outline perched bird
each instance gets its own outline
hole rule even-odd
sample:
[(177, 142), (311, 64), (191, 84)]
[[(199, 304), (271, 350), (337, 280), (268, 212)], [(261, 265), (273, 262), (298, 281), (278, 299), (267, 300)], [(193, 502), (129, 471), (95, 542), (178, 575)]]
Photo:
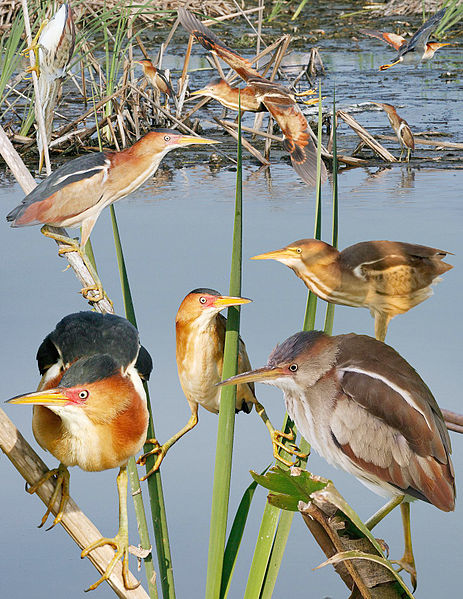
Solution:
[(450, 270), (452, 266), (442, 261), (449, 252), (434, 248), (402, 242), (384, 241), (370, 241), (357, 243), (340, 252), (332, 246), (322, 241), (314, 239), (305, 239), (296, 241), (281, 249), (254, 256), (255, 260), (274, 259), (290, 267), (312, 292), (326, 301), (337, 304), (368, 308), (375, 319), (375, 337), (384, 342), (389, 321), (395, 316), (406, 312), (432, 295), (431, 285), (437, 281), (438, 276)]
[[(225, 341), (226, 319), (219, 312), (227, 307), (248, 303), (252, 300), (238, 297), (223, 296), (213, 289), (199, 288), (192, 291), (183, 299), (176, 316), (176, 356), (179, 379), (191, 411), (191, 416), (186, 425), (170, 439), (161, 446), (157, 440), (150, 440), (154, 445), (153, 449), (139, 459), (138, 463), (145, 463), (147, 456), (155, 454), (157, 458), (154, 466), (145, 478), (158, 469), (170, 447), (198, 423), (198, 409), (200, 404), (211, 413), (218, 413), (219, 409), (221, 390), (216, 386), (222, 379), (223, 358)], [(292, 441), (293, 437), (273, 428), (263, 407), (256, 399), (253, 383), (238, 386), (236, 398), (236, 412), (242, 411), (248, 414), (254, 405), (258, 414), (263, 420), (271, 435), (275, 458), (288, 465), (292, 464), (277, 454), (279, 447), (298, 457), (306, 457), (294, 450), (294, 446), (283, 445), (279, 440), (280, 436)], [(244, 342), (240, 338), (239, 347), (238, 372), (244, 372), (251, 368)]]
[[(294, 94), (283, 86), (263, 77), (251, 66), (250, 62), (229, 48), (213, 33), (194, 16), (185, 9), (181, 7), (178, 11), (179, 19), (184, 28), (205, 48), (224, 60), (247, 84), (243, 91), (229, 86), (226, 82), (213, 85), (215, 95), (210, 95), (227, 107), (238, 110), (238, 97), (242, 94), (244, 104), (242, 109), (253, 111), (264, 109), (271, 114), (282, 130), (284, 137), (283, 146), (290, 155), (293, 167), (302, 179), (309, 185), (316, 185), (316, 147), (311, 138), (307, 121), (294, 99)], [(324, 182), (327, 177), (326, 169), (322, 161), (321, 170), (321, 178)]]
[(115, 315), (90, 312), (79, 312), (64, 317), (44, 340), (38, 350), (37, 359), (42, 378), (37, 392), (15, 397), (9, 403), (34, 405), (32, 426), (34, 435), (40, 446), (54, 455), (60, 462), (59, 467), (49, 471), (27, 491), (33, 494), (41, 484), (53, 476), (57, 476), (56, 486), (40, 526), (45, 523), (61, 490), (60, 506), (52, 526), (61, 521), (69, 495), (69, 476), (68, 467), (76, 465), (87, 471), (98, 471), (120, 467), (117, 481), (119, 500), (119, 531), (113, 539), (102, 538), (82, 551), (81, 558), (87, 555), (94, 549), (108, 543), (116, 549), (115, 557), (101, 578), (87, 590), (93, 590), (104, 580), (108, 579), (118, 558), (123, 559), (123, 575), (125, 586), (131, 589), (128, 579), (127, 476), (127, 460), (138, 452), (144, 443), (148, 424), (148, 413), (142, 379), (148, 379), (152, 368), (152, 362), (148, 352), (140, 344), (137, 330), (125, 319)]
[(37, 130), (37, 143), (40, 155), (39, 173), (42, 168), (45, 148), (50, 141), (55, 107), (57, 100), (66, 71), (73, 54), (75, 43), (75, 28), (72, 10), (70, 4), (63, 4), (50, 21), (43, 22), (33, 43), (26, 51), (35, 51), (35, 66), (28, 69), (29, 72), (35, 69), (38, 79), (40, 102), (44, 116), (46, 139), (42, 139), (40, 129)]
[(402, 149), (399, 161), (400, 161), (405, 150), (407, 151), (407, 162), (409, 161), (411, 152), (415, 150), (415, 144), (413, 134), (407, 122), (397, 114), (395, 107), (387, 103), (371, 102), (383, 109), (386, 113), (390, 123), (398, 139)]
[(80, 246), (73, 239), (57, 235), (49, 231), (46, 226), (41, 229), (42, 233), (68, 246), (60, 249), (59, 253), (74, 251), (79, 252), (98, 284), (96, 296), (86, 297), (91, 301), (97, 301), (102, 295), (101, 284), (91, 264), (86, 258), (84, 249), (93, 227), (101, 211), (107, 206), (133, 192), (155, 173), (163, 157), (173, 149), (193, 144), (213, 144), (218, 142), (210, 139), (179, 134), (176, 130), (158, 129), (147, 134), (129, 148), (119, 152), (105, 151), (81, 156), (64, 164), (45, 179), (6, 216), (12, 227), (17, 227), (41, 224), (62, 227), (73, 227), (82, 226)]
[(401, 504), (405, 531), (405, 554), (398, 564), (412, 574), (412, 583), (416, 587), (416, 573), (409, 531), (409, 501), (415, 498), (431, 503), (443, 511), (454, 510), (455, 494), (454, 473), (450, 457), (451, 451), (450, 439), (439, 407), (428, 387), (412, 367), (391, 347), (370, 337), (352, 333), (330, 337), (319, 331), (297, 332), (275, 348), (264, 367), (231, 378), (221, 384), (244, 384), (258, 381), (279, 387), (284, 393), (286, 409), (304, 438), (331, 464), (352, 474), (376, 493), (396, 499), (403, 495), (405, 503)]
[(167, 105), (169, 97), (175, 99), (175, 95), (171, 85), (164, 71), (154, 66), (150, 59), (143, 59), (134, 62), (141, 65), (146, 78), (157, 92), (165, 94), (166, 98), (166, 105)]
[(446, 12), (447, 8), (442, 8), (431, 17), (420, 27), (409, 41), (399, 35), (372, 30), (360, 30), (361, 33), (377, 38), (394, 47), (398, 52), (397, 57), (392, 63), (380, 66), (380, 70), (385, 70), (399, 63), (403, 62), (404, 64), (415, 63), (432, 59), (436, 51), (440, 48), (450, 44), (444, 43), (428, 42), (429, 38), (439, 25)]

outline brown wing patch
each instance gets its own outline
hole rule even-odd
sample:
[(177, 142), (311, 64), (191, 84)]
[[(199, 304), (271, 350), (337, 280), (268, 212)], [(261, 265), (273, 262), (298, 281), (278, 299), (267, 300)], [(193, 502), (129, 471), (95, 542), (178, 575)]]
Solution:
[(397, 50), (401, 47), (406, 40), (402, 36), (392, 33), (383, 32), (376, 30), (359, 29), (359, 32), (365, 35), (376, 38), (392, 46)]
[(206, 49), (216, 54), (232, 68), (233, 68), (242, 79), (246, 80), (251, 76), (259, 76), (259, 73), (252, 67), (250, 62), (231, 49), (210, 30), (204, 25), (193, 15), (184, 8), (178, 9), (178, 17), (183, 27)]
[[(308, 123), (301, 111), (289, 95), (285, 96), (273, 96), (267, 93), (262, 100), (265, 105), (280, 127), (285, 138), (283, 144), (284, 148), (290, 154), (293, 167), (299, 175), (308, 185), (316, 185), (316, 159), (317, 153), (315, 145), (311, 138), (308, 128)], [(321, 179), (323, 183), (327, 178), (327, 172), (322, 160), (321, 167)]]

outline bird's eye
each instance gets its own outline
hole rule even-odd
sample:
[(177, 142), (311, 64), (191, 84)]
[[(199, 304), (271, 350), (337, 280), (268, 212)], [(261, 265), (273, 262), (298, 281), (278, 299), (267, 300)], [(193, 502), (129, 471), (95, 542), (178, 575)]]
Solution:
[(165, 135), (164, 137), (164, 141), (168, 142), (169, 140), (170, 142), (171, 137), (169, 135)]
[(297, 248), (296, 250), (298, 254), (301, 254), (302, 253), (302, 249), (301, 248)]
[(298, 365), (294, 363), (289, 366), (289, 370), (292, 372), (296, 372), (298, 369)]
[(201, 304), (205, 304), (207, 301), (208, 300), (204, 297), (200, 297), (199, 300), (199, 301)]
[(86, 390), (81, 390), (78, 395), (79, 399), (80, 399), (84, 400), (88, 398), (89, 394), (90, 393)]

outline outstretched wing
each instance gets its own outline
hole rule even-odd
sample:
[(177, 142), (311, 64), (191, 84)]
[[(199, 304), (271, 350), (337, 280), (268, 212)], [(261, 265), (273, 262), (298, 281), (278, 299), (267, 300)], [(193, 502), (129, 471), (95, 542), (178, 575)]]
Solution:
[(392, 33), (383, 32), (376, 30), (360, 29), (359, 32), (365, 35), (376, 38), (392, 46), (398, 51), (405, 41), (405, 38), (399, 35)]
[[(309, 126), (305, 117), (286, 89), (274, 83), (259, 77), (250, 79), (249, 84), (253, 86), (261, 97), (261, 101), (272, 115), (282, 130), (284, 137), (283, 146), (290, 155), (293, 167), (299, 175), (308, 185), (316, 185), (316, 173), (317, 169), (316, 162), (317, 153), (315, 145), (308, 130)], [(323, 183), (327, 178), (327, 171), (322, 161), (321, 166), (321, 179)]]
[(259, 73), (252, 67), (250, 62), (228, 47), (210, 30), (205, 26), (192, 14), (184, 8), (179, 8), (178, 13), (179, 20), (184, 28), (206, 49), (214, 53), (227, 63), (243, 80), (247, 81), (251, 76), (255, 76), (259, 77)]
[(398, 55), (399, 57), (408, 52), (418, 49), (424, 52), (427, 42), (432, 33), (436, 30), (445, 13), (448, 8), (442, 8), (423, 24), (413, 36), (408, 43), (401, 48)]

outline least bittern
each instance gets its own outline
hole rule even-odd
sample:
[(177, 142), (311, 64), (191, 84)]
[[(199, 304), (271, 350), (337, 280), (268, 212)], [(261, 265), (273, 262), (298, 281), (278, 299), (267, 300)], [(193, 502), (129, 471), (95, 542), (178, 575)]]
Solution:
[[(161, 446), (157, 440), (150, 440), (154, 445), (153, 449), (139, 459), (139, 463), (145, 463), (147, 456), (155, 454), (157, 458), (154, 466), (145, 478), (158, 469), (170, 447), (198, 424), (198, 409), (200, 405), (210, 412), (218, 414), (221, 391), (216, 385), (221, 381), (223, 364), (226, 324), (226, 318), (219, 313), (227, 307), (250, 303), (249, 299), (237, 297), (222, 296), (217, 291), (207, 288), (199, 288), (190, 292), (181, 303), (176, 318), (176, 356), (179, 379), (191, 411), (191, 416), (186, 425), (170, 439)], [(299, 453), (294, 445), (282, 445), (280, 438), (293, 439), (292, 435), (275, 430), (269, 420), (264, 408), (257, 400), (253, 384), (238, 385), (236, 397), (236, 412), (242, 411), (248, 414), (254, 405), (258, 414), (263, 420), (271, 434), (274, 457), (290, 467), (291, 463), (279, 455), (279, 448), (298, 457), (307, 457), (303, 454)], [(244, 372), (251, 368), (244, 341), (240, 338), (239, 345), (238, 372)]]
[(168, 103), (168, 97), (175, 99), (175, 95), (171, 85), (164, 71), (154, 66), (150, 59), (143, 59), (134, 62), (141, 65), (146, 78), (157, 92), (165, 95), (166, 99), (166, 106)]
[(380, 66), (380, 70), (385, 70), (399, 63), (403, 62), (404, 64), (415, 63), (432, 59), (436, 51), (440, 48), (450, 44), (444, 43), (428, 42), (429, 37), (435, 31), (446, 12), (447, 8), (442, 8), (431, 17), (420, 27), (409, 41), (397, 34), (364, 29), (358, 30), (364, 34), (379, 39), (392, 46), (398, 51), (397, 57), (392, 63)]
[(375, 337), (384, 342), (390, 320), (395, 316), (406, 312), (432, 295), (432, 284), (436, 282), (438, 276), (450, 270), (452, 266), (442, 261), (449, 252), (434, 248), (402, 242), (384, 241), (360, 242), (341, 251), (322, 241), (314, 239), (305, 239), (296, 241), (281, 249), (254, 256), (252, 259), (274, 259), (290, 267), (312, 292), (326, 301), (337, 304), (368, 308), (375, 319)]
[(416, 588), (416, 573), (410, 535), (409, 501), (417, 498), (430, 503), (444, 511), (454, 510), (455, 494), (454, 473), (450, 458), (451, 448), (449, 436), (439, 407), (428, 387), (412, 367), (392, 348), (368, 336), (349, 334), (330, 337), (320, 331), (298, 332), (275, 348), (264, 367), (231, 378), (221, 384), (239, 384), (261, 382), (277, 386), (283, 391), (287, 411), (301, 433), (320, 455), (333, 465), (351, 473), (376, 493), (393, 498), (389, 505), (390, 509), (401, 501), (405, 541), (405, 553), (398, 565), (409, 572)]
[(76, 465), (87, 471), (98, 471), (119, 467), (117, 482), (119, 498), (119, 530), (115, 538), (102, 538), (82, 551), (83, 558), (96, 548), (108, 544), (114, 547), (116, 553), (102, 577), (87, 590), (93, 590), (104, 580), (108, 579), (118, 559), (122, 557), (124, 585), (131, 589), (128, 576), (127, 461), (141, 449), (145, 440), (148, 423), (148, 413), (142, 379), (148, 379), (152, 368), (152, 361), (147, 351), (140, 344), (137, 330), (125, 319), (114, 315), (89, 312), (81, 312), (66, 316), (44, 340), (37, 353), (38, 366), (42, 377), (38, 392), (15, 397), (8, 403), (33, 405), (33, 433), (40, 446), (54, 455), (60, 462), (59, 467), (49, 471), (29, 489), (28, 493), (34, 493), (44, 481), (56, 476), (56, 486), (40, 526), (45, 523), (61, 491), (60, 505), (52, 527), (61, 521), (69, 495), (69, 476), (68, 467)]
[[(264, 109), (271, 114), (282, 130), (284, 137), (283, 145), (286, 151), (290, 154), (292, 165), (301, 178), (309, 185), (316, 185), (316, 147), (310, 136), (309, 126), (305, 117), (296, 103), (293, 93), (283, 86), (263, 77), (251, 66), (250, 62), (229, 48), (213, 33), (194, 16), (185, 9), (181, 7), (178, 11), (178, 16), (183, 27), (205, 48), (224, 60), (247, 84), (243, 91), (232, 87), (225, 82), (214, 86), (214, 96), (204, 90), (199, 91), (204, 95), (211, 95), (226, 107), (238, 110), (239, 106), (239, 98), (242, 93), (242, 110), (258, 111)], [(327, 177), (326, 169), (322, 161), (321, 170), (321, 180), (325, 181)], [(205, 90), (211, 90), (209, 85)]]
[(180, 134), (176, 131), (167, 129), (157, 129), (147, 134), (129, 148), (119, 152), (105, 151), (79, 157), (61, 166), (42, 182), (15, 208), (6, 217), (13, 227), (17, 227), (41, 224), (62, 227), (82, 227), (80, 246), (75, 240), (52, 233), (46, 226), (41, 229), (42, 233), (69, 247), (60, 248), (60, 254), (70, 251), (78, 251), (97, 282), (96, 295), (87, 297), (91, 302), (102, 298), (102, 288), (97, 275), (85, 254), (85, 245), (100, 213), (107, 206), (133, 192), (155, 173), (163, 157), (171, 150), (193, 144), (211, 144), (218, 143), (211, 139)]
[(44, 118), (46, 139), (42, 139), (40, 128), (37, 132), (37, 142), (40, 154), (39, 172), (42, 168), (45, 149), (50, 140), (55, 107), (61, 84), (73, 54), (75, 43), (75, 27), (70, 4), (63, 4), (50, 21), (45, 21), (40, 28), (39, 32), (31, 47), (26, 50), (35, 52), (35, 65), (27, 70), (30, 71), (35, 70), (38, 76), (39, 96)]
[(401, 154), (399, 160), (400, 161), (404, 152), (407, 151), (407, 156), (406, 161), (409, 161), (411, 152), (415, 150), (415, 144), (413, 134), (407, 122), (397, 114), (395, 107), (389, 104), (376, 102), (371, 102), (383, 109), (386, 113), (390, 123), (398, 139), (401, 146)]

